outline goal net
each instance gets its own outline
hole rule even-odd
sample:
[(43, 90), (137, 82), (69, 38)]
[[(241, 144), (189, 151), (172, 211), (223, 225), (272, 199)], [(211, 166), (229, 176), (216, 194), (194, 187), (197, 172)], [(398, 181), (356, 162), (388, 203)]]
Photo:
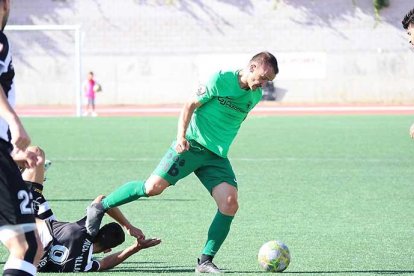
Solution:
[(8, 37), (11, 48), (16, 75), (17, 104), (20, 106), (31, 106), (40, 107), (44, 106), (60, 108), (64, 106), (71, 106), (74, 115), (80, 116), (82, 112), (81, 78), (82, 74), (81, 69), (81, 42), (80, 27), (77, 25), (7, 25), (5, 31)]

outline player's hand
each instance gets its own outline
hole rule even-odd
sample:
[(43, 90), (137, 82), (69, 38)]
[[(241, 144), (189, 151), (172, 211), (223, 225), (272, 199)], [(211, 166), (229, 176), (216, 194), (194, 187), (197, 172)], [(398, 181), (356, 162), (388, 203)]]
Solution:
[(13, 120), (9, 125), (10, 132), (12, 137), (11, 142), (16, 150), (22, 151), (24, 152), (30, 144), (31, 140), (29, 136), (20, 121), (16, 120)]
[(43, 158), (35, 153), (31, 151), (25, 150), (27, 151), (15, 150), (12, 153), (12, 157), (14, 161), (15, 161), (19, 168), (23, 169), (30, 168), (34, 168), (43, 162)]
[(414, 140), (414, 124), (412, 124), (410, 128), (410, 134), (411, 138), (413, 138)]
[(190, 146), (190, 143), (184, 138), (177, 138), (176, 146), (175, 148), (176, 152), (180, 154), (184, 152), (189, 150)]
[(145, 240), (145, 236), (142, 231), (138, 228), (137, 228), (132, 225), (128, 225), (127, 227), (126, 225), (126, 230), (129, 235), (134, 237), (138, 240)]
[(157, 238), (148, 238), (150, 239), (138, 240), (137, 240), (133, 246), (133, 250), (136, 252), (140, 251), (140, 250), (152, 247), (157, 245), (161, 243), (161, 240)]

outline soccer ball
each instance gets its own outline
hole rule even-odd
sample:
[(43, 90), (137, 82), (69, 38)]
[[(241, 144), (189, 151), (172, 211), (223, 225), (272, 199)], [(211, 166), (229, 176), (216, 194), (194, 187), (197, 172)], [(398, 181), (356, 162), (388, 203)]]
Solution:
[(93, 91), (97, 93), (97, 92), (101, 92), (102, 91), (102, 87), (99, 83), (95, 83), (93, 87)]
[(265, 270), (269, 272), (281, 272), (285, 270), (288, 266), (290, 262), (290, 253), (288, 247), (283, 243), (279, 241), (273, 240), (263, 244), (260, 249), (258, 255), (258, 261), (261, 267)]

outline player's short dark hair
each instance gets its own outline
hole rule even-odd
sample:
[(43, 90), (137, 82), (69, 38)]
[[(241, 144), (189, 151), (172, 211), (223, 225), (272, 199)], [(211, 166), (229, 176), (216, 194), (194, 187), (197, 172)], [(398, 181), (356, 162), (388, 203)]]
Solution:
[(99, 230), (97, 235), (94, 240), (94, 242), (100, 245), (104, 250), (108, 249), (113, 248), (121, 244), (125, 241), (125, 234), (122, 228), (118, 223), (113, 222), (105, 225)]
[(408, 12), (405, 16), (402, 21), (402, 24), (404, 29), (408, 29), (409, 24), (412, 23), (414, 24), (414, 8)]
[(275, 74), (278, 74), (279, 72), (278, 64), (277, 60), (274, 55), (273, 55), (269, 52), (260, 52), (251, 58), (250, 62), (254, 62), (253, 61), (263, 64), (264, 63), (270, 65), (273, 69)]

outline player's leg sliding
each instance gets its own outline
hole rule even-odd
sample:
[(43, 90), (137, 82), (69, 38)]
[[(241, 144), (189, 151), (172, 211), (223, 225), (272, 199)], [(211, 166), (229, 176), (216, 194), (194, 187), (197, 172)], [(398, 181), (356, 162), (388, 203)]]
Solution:
[(198, 261), (196, 272), (201, 273), (221, 273), (220, 269), (215, 265), (212, 261), (215, 255), (216, 254), (226, 238), (230, 230), (230, 227), (234, 216), (230, 216), (223, 214), (218, 210), (209, 228), (207, 241), (203, 250), (201, 257)]
[(93, 203), (87, 207), (86, 214), (85, 228), (86, 228), (88, 234), (94, 237), (96, 236), (100, 228), (101, 222), (103, 217), (105, 213), (105, 211), (102, 205), (102, 203)]
[(125, 204), (138, 199), (141, 197), (148, 197), (145, 191), (145, 181), (133, 181), (125, 184), (120, 187), (112, 193), (103, 199), (101, 203), (94, 203), (90, 205), (87, 209), (87, 216), (85, 224), (87, 230), (90, 235), (95, 236), (98, 231), (103, 217), (106, 210), (115, 207)]

